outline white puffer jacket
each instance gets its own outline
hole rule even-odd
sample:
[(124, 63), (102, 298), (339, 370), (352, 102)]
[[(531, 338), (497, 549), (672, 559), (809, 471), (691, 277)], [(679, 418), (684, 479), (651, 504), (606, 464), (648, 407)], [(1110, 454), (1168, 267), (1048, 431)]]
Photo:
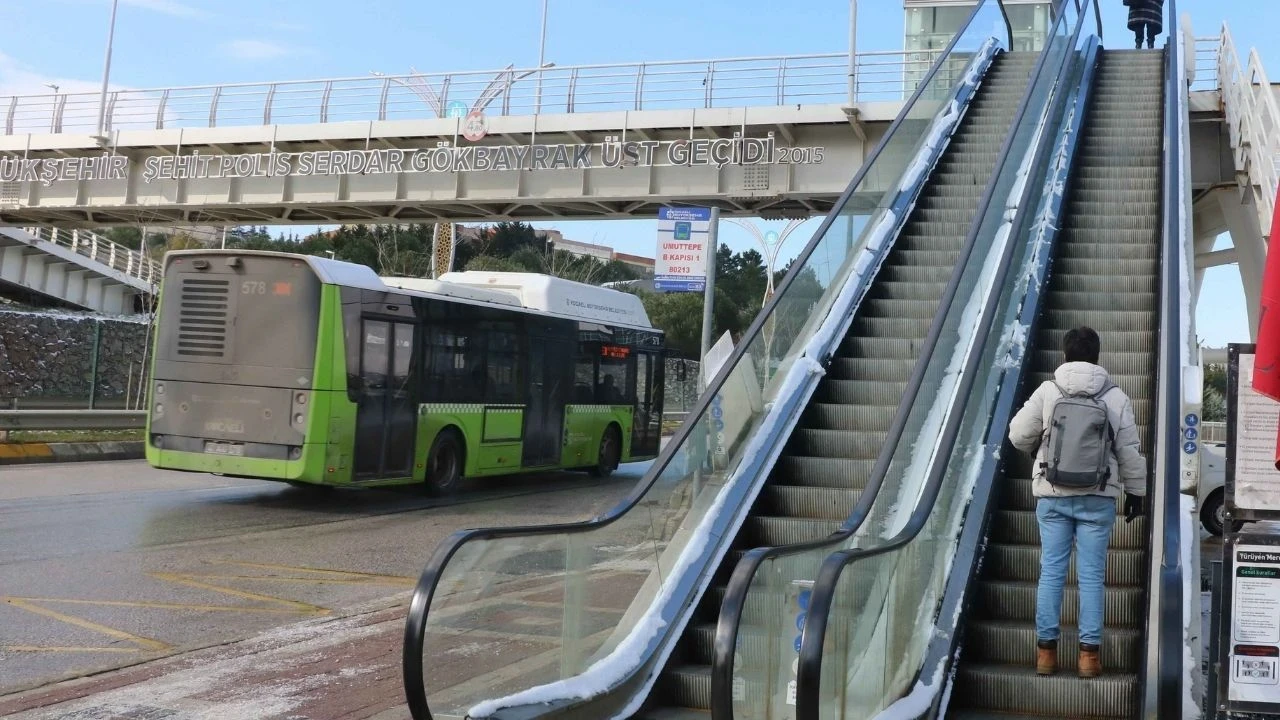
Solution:
[[(1009, 438), (1014, 447), (1026, 453), (1038, 450), (1034, 465), (1032, 490), (1035, 497), (1054, 497), (1099, 494), (1096, 490), (1063, 488), (1050, 484), (1045, 477), (1044, 463), (1047, 450), (1042, 441), (1050, 422), (1054, 404), (1063, 395), (1053, 382), (1045, 381), (1031, 396), (1010, 423)], [(1140, 452), (1138, 432), (1130, 398), (1118, 387), (1108, 391), (1102, 398), (1107, 407), (1110, 421), (1115, 431), (1115, 438), (1106, 495), (1118, 498), (1124, 493), (1142, 496), (1146, 495), (1146, 460)], [(1098, 393), (1110, 379), (1107, 371), (1100, 366), (1085, 362), (1069, 362), (1058, 367), (1054, 374), (1056, 382), (1069, 393)]]

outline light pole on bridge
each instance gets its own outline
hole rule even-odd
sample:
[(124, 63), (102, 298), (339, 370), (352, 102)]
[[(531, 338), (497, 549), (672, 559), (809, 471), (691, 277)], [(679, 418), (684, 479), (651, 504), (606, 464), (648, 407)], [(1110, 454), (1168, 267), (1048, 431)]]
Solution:
[(791, 219), (781, 232), (770, 230), (763, 232), (757, 226), (754, 221), (728, 218), (726, 220), (747, 230), (763, 249), (766, 266), (766, 291), (762, 303), (762, 308), (774, 294), (774, 266), (781, 247), (795, 229), (808, 220), (808, 218)]
[(104, 133), (106, 114), (106, 103), (113, 44), (114, 28), (118, 4), (118, 0), (112, 0), (112, 5), (110, 17), (101, 90), (99, 114), (97, 128), (97, 134), (100, 138)]

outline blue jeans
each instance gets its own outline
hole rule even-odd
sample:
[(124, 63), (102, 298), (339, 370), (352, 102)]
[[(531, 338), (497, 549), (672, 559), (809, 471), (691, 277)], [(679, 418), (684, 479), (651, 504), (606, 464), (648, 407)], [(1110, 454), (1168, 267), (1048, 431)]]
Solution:
[(1077, 549), (1077, 569), (1080, 607), (1079, 616), (1080, 643), (1095, 645), (1101, 644), (1105, 601), (1104, 582), (1109, 540), (1116, 514), (1116, 502), (1112, 497), (1089, 495), (1073, 497), (1039, 498), (1036, 511), (1041, 540), (1041, 564), (1037, 595), (1036, 623), (1038, 640), (1058, 640), (1061, 606), (1073, 541)]

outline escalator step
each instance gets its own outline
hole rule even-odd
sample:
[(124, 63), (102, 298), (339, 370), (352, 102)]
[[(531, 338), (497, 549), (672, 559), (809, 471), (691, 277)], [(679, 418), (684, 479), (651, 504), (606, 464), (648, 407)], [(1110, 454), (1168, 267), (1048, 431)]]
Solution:
[[(1020, 621), (1033, 623), (1035, 619), (1037, 586), (1036, 581), (1003, 581), (981, 580), (978, 584), (974, 607), (979, 609), (978, 614), (984, 617), (998, 616), (999, 620), (1006, 622)], [(1143, 621), (1144, 613), (1143, 602), (1144, 592), (1140, 586), (1127, 586), (1105, 585), (1104, 590), (1104, 628), (1131, 627)], [(1074, 625), (1079, 619), (1079, 601), (1077, 586), (1068, 584), (1064, 590), (1061, 623)]]
[[(988, 546), (988, 562), (983, 566), (990, 578), (1000, 580), (1034, 581), (1039, 577), (1040, 557), (1040, 547), (1031, 545), (1012, 545), (993, 543)], [(1107, 559), (1104, 583), (1114, 585), (1139, 585), (1145, 578), (1145, 552), (1141, 550), (1111, 549)], [(1077, 558), (1073, 553), (1069, 566), (1067, 582), (1075, 584)]]
[(803, 426), (818, 429), (853, 430), (878, 429), (884, 431), (888, 426), (897, 407), (889, 405), (852, 405), (812, 402), (804, 411), (802, 422)]
[(808, 428), (798, 428), (794, 433), (790, 444), (795, 454), (820, 457), (874, 459), (878, 454), (880, 446), (883, 441), (883, 432), (875, 430), (863, 431), (823, 430)]
[[(908, 247), (908, 244), (915, 245), (921, 240), (930, 240), (940, 238), (964, 238), (969, 230), (969, 223), (912, 220), (904, 228), (903, 232), (895, 243), (895, 252), (905, 249), (918, 250), (932, 250), (932, 246), (926, 245), (922, 247)], [(938, 264), (945, 264), (950, 269), (951, 262)], [(913, 265), (918, 263), (909, 263)]]
[[(1088, 311), (1101, 310), (1115, 310), (1139, 312), (1156, 306), (1154, 292), (1126, 292), (1114, 290), (1108, 294), (1078, 291), (1055, 286), (1046, 299), (1046, 304), (1049, 309), (1078, 310)], [(1069, 280), (1065, 280), (1057, 285), (1070, 287)]]
[(818, 520), (805, 518), (762, 516), (753, 516), (747, 519), (747, 527), (760, 546), (779, 546), (820, 539), (834, 533), (840, 528), (841, 520)]
[(936, 312), (936, 305), (908, 300), (894, 300), (869, 298), (862, 303), (866, 313), (872, 317), (932, 319)]
[[(834, 357), (827, 370), (827, 376), (834, 380), (865, 380), (905, 382), (910, 375), (914, 363), (902, 358), (871, 359), (866, 357), (854, 358)], [(891, 306), (904, 306), (918, 301), (881, 300), (867, 302), (887, 303)]]
[(905, 282), (924, 282), (944, 284), (949, 280), (953, 269), (949, 267), (939, 267), (896, 265), (887, 264), (882, 271), (882, 275), (886, 281)]
[(916, 339), (926, 337), (933, 318), (878, 318), (858, 317), (853, 324), (853, 336), (858, 337), (906, 339)]
[[(997, 542), (1007, 544), (1030, 545), (1040, 545), (1039, 528), (1035, 511), (1023, 511), (999, 510), (993, 518), (991, 537)], [(1113, 524), (1110, 547), (1115, 548), (1143, 548), (1145, 541), (1145, 518), (1140, 517), (1127, 524), (1123, 517), (1118, 515)]]
[(840, 347), (840, 353), (855, 357), (891, 357), (906, 358), (909, 362), (914, 362), (925, 339), (916, 337), (908, 338), (857, 336), (845, 338)]
[[(1154, 370), (1152, 355), (1144, 353), (1105, 352), (1099, 357), (1099, 364), (1108, 370), (1110, 374), (1118, 376), (1129, 375), (1148, 375)], [(1056, 367), (1063, 362), (1063, 354), (1060, 350), (1034, 350), (1034, 361), (1038, 363), (1037, 367)], [(1099, 333), (1103, 333), (1107, 329), (1094, 326)]]
[(711, 667), (701, 665), (678, 665), (666, 668), (661, 677), (662, 697), (664, 705), (688, 708), (709, 708), (711, 693)]
[[(1033, 667), (1035, 662), (1037, 633), (1034, 621), (1019, 623), (979, 621), (971, 624), (966, 634), (966, 649), (971, 649), (976, 660), (1013, 666)], [(1136, 673), (1140, 664), (1142, 645), (1140, 633), (1132, 628), (1107, 628), (1104, 621), (1103, 638), (1100, 646), (1104, 673)], [(1078, 628), (1074, 625), (1062, 624), (1060, 630), (1057, 656), (1059, 672), (1074, 672), (1078, 669), (1079, 641)]]
[(1105, 673), (1099, 678), (1082, 679), (1062, 671), (1055, 675), (1044, 677), (1036, 676), (1033, 666), (969, 665), (960, 667), (953, 685), (953, 704), (1009, 712), (1038, 713), (1042, 715), (1049, 709), (1055, 717), (1127, 718), (1136, 715), (1139, 684), (1136, 674)]
[(801, 518), (841, 521), (848, 517), (861, 494), (861, 490), (833, 487), (791, 486), (771, 484), (764, 489), (758, 510), (774, 515)]
[(854, 404), (897, 405), (906, 389), (906, 382), (885, 382), (842, 380), (824, 380), (817, 390), (816, 399), (820, 402)]
[(1149, 273), (1131, 275), (1111, 274), (1095, 276), (1064, 274), (1058, 276), (1056, 285), (1068, 290), (1098, 295), (1112, 293), (1155, 293), (1158, 289), (1160, 279)]
[(1086, 324), (1102, 333), (1104, 327), (1108, 332), (1121, 331), (1144, 331), (1149, 330), (1156, 325), (1156, 310), (1148, 311), (1098, 311), (1082, 312), (1071, 310), (1044, 310), (1041, 315), (1043, 324), (1056, 328), (1071, 328)]
[(780, 484), (813, 487), (830, 487), (846, 489), (861, 489), (866, 487), (874, 462), (873, 458), (863, 460), (839, 458), (784, 455), (779, 460), (772, 474), (772, 481)]

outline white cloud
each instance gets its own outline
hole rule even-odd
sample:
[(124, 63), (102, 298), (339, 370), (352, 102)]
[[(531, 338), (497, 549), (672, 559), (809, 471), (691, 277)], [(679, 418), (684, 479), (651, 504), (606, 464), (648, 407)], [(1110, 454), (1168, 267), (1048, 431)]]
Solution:
[[(13, 109), (13, 129), (15, 133), (45, 133), (51, 130), (57, 99), (50, 85), (56, 85), (62, 104), (62, 132), (91, 132), (96, 130), (99, 109), (101, 81), (58, 77), (46, 74), (0, 52), (0, 133), (9, 119), (11, 96), (18, 96), (18, 104)], [(121, 91), (113, 108), (112, 127), (118, 129), (138, 129), (154, 127), (159, 106), (159, 97), (157, 93), (143, 92), (112, 82), (109, 87), (112, 93)], [(171, 107), (164, 112), (166, 124), (172, 124), (180, 118)]]
[(242, 39), (221, 44), (221, 49), (224, 53), (236, 59), (243, 60), (268, 60), (288, 55), (291, 51), (285, 47), (274, 43), (258, 40)]

